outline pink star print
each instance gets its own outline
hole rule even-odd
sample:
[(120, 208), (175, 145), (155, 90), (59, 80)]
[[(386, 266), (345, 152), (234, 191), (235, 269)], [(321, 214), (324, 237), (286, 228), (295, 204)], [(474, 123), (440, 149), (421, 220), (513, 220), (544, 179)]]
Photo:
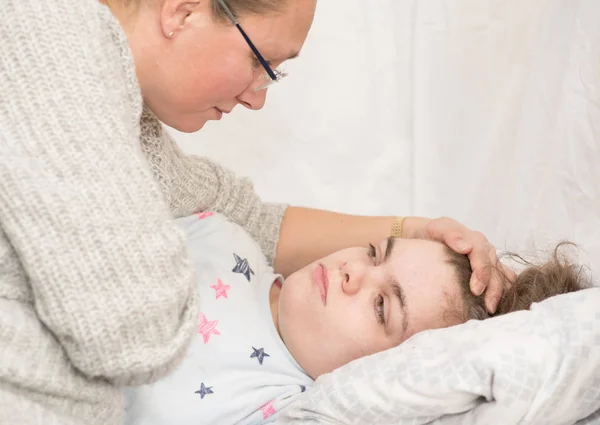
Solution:
[(199, 220), (209, 217), (213, 215), (213, 212), (204, 212), (197, 214), (198, 221)]
[(216, 299), (218, 299), (221, 297), (228, 298), (227, 292), (225, 292), (231, 288), (229, 285), (223, 284), (220, 278), (217, 279), (217, 284), (215, 285), (209, 286), (214, 289), (216, 293)]
[(198, 334), (202, 334), (204, 343), (208, 343), (210, 338), (211, 334), (220, 335), (219, 331), (216, 328), (218, 321), (208, 321), (204, 313), (200, 313), (200, 323), (198, 327)]
[(262, 410), (263, 415), (263, 419), (265, 419), (272, 415), (276, 413), (276, 411), (273, 407), (273, 403), (274, 404), (276, 400), (275, 399), (270, 401), (261, 407), (260, 406), (260, 410)]

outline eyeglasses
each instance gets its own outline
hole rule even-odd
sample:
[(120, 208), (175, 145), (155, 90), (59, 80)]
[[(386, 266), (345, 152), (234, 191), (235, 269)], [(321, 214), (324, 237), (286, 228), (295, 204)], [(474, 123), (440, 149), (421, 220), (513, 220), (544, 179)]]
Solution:
[(265, 89), (273, 84), (278, 82), (288, 75), (285, 71), (285, 62), (280, 65), (277, 69), (273, 70), (272, 69), (245, 32), (232, 12), (226, 4), (224, 0), (217, 0), (219, 4), (230, 20), (237, 28), (266, 72), (267, 73), (261, 75), (258, 85), (253, 90), (257, 92)]

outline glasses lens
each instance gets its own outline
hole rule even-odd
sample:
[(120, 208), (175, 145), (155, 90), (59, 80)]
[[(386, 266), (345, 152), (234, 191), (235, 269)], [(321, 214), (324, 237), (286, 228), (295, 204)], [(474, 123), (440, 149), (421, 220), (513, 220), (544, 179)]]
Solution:
[(257, 92), (263, 90), (267, 88), (275, 83), (280, 82), (284, 78), (288, 76), (288, 74), (286, 71), (286, 63), (284, 62), (273, 71), (276, 77), (276, 80), (273, 80), (266, 72), (262, 73), (257, 84), (256, 88), (254, 90)]

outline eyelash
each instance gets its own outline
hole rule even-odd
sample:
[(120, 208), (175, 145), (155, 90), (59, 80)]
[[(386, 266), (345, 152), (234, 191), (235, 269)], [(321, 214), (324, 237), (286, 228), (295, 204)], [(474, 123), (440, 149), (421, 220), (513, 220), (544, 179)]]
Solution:
[[(254, 69), (256, 69), (260, 67), (261, 65), (259, 60), (255, 57), (253, 57), (252, 61), (252, 65)], [(270, 66), (268, 67), (272, 67), (271, 62), (272, 61), (266, 61), (266, 63)]]
[(378, 294), (375, 300), (375, 309), (377, 317), (378, 322), (383, 325), (385, 322), (384, 314), (385, 310), (385, 302), (384, 297), (380, 294)]
[[(385, 301), (384, 297), (379, 293), (375, 299), (375, 310), (378, 322), (381, 324), (385, 323), (384, 313), (385, 311)], [(375, 264), (377, 253), (376, 249), (373, 244), (369, 244), (368, 248), (368, 252), (369, 256)]]

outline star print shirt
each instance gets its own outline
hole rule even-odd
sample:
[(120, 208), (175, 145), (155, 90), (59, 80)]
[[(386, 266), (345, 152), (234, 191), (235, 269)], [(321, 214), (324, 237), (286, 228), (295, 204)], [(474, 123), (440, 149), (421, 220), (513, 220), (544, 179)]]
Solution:
[(126, 425), (197, 425), (260, 424), (274, 422), (279, 412), (291, 403), (312, 384), (312, 380), (297, 363), (287, 349), (276, 330), (270, 310), (269, 291), (274, 282), (282, 280), (268, 264), (257, 243), (240, 227), (217, 214), (204, 213), (176, 220), (186, 233), (188, 249), (196, 268), (201, 304), (197, 332), (181, 365), (166, 378), (153, 384), (126, 390)]

